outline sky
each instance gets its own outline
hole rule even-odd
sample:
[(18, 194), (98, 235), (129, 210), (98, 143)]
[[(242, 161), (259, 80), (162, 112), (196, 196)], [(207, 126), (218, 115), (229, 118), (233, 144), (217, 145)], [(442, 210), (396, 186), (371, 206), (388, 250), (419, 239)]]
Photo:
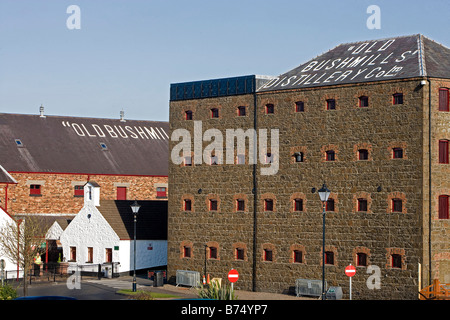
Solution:
[[(418, 0), (279, 0), (275, 1), (261, 0), (69, 0), (0, 0), (0, 113), (38, 114), (40, 105), (44, 106), (47, 115), (105, 118), (118, 118), (123, 109), (126, 119), (169, 121), (169, 92), (171, 83), (183, 82), (249, 75), (264, 75), (277, 76), (296, 67), (342, 43), (388, 38), (419, 33), (450, 48), (450, 0)], [(375, 4), (380, 10), (379, 29), (368, 28), (367, 21), (375, 13), (366, 9)], [(74, 4), (79, 8), (79, 16), (67, 9)], [(78, 23), (79, 29), (67, 26)]]

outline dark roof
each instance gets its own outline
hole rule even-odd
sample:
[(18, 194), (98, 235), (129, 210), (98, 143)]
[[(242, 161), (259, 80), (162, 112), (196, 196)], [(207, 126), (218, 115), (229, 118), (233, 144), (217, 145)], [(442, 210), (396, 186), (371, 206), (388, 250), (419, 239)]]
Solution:
[(12, 184), (16, 184), (17, 183), (15, 179), (0, 165), (0, 183)]
[[(168, 216), (168, 201), (149, 200), (145, 201), (137, 200), (141, 206), (137, 215), (136, 232), (136, 236), (137, 240), (167, 240)], [(123, 200), (101, 200), (98, 209), (122, 241), (123, 240), (134, 239), (134, 216), (131, 210), (131, 204), (135, 201)]]
[(81, 173), (94, 174), (152, 175), (159, 176), (168, 176), (168, 138), (169, 126), (168, 122), (129, 120), (123, 122), (118, 119), (106, 119), (54, 116), (48, 116), (13, 114), (0, 113), (0, 164), (9, 172)]
[(450, 49), (421, 35), (409, 36), (341, 44), (309, 61), (277, 77), (258, 88), (258, 91), (264, 91), (281, 90), (343, 84), (367, 82), (394, 79), (401, 79), (426, 76), (441, 78), (450, 78)]

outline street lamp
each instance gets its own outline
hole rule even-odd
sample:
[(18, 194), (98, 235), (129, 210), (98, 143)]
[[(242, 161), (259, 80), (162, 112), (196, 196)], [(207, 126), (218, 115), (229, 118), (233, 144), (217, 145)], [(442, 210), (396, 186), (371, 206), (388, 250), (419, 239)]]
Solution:
[(320, 199), (322, 203), (323, 213), (322, 212), (323, 218), (323, 235), (322, 254), (322, 300), (326, 300), (325, 289), (325, 223), (326, 207), (326, 203), (328, 200), (331, 191), (327, 188), (326, 184), (324, 183), (321, 189), (318, 190), (318, 192)]
[(136, 227), (137, 215), (139, 210), (141, 206), (138, 204), (136, 200), (135, 200), (133, 204), (131, 205), (131, 209), (134, 215), (134, 271), (133, 278), (132, 291), (135, 292), (136, 292)]

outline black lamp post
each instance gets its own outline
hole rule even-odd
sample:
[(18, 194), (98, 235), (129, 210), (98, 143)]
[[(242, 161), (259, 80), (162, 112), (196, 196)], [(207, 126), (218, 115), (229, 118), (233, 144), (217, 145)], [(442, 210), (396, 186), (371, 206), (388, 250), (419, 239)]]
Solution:
[(321, 189), (318, 190), (318, 192), (320, 199), (322, 203), (323, 211), (322, 216), (323, 214), (323, 234), (322, 255), (322, 300), (326, 300), (325, 289), (325, 223), (326, 207), (326, 203), (328, 200), (330, 194), (330, 190), (327, 188), (325, 183), (324, 183)]
[(137, 215), (139, 210), (141, 206), (138, 204), (136, 200), (135, 201), (131, 206), (132, 211), (134, 215), (134, 271), (133, 278), (132, 291), (135, 292), (136, 292), (136, 227)]

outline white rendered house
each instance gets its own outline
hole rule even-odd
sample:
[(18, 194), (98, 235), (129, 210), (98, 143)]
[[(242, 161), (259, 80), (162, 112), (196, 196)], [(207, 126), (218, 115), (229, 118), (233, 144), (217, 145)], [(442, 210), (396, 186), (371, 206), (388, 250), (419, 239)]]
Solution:
[[(88, 182), (84, 187), (84, 206), (66, 228), (60, 237), (64, 257), (63, 261), (69, 262), (69, 271), (77, 267), (84, 271), (97, 271), (100, 264), (103, 270), (112, 270), (104, 268), (114, 263), (114, 273), (127, 273), (134, 269), (134, 217), (130, 205), (135, 201), (121, 200), (100, 200), (100, 186), (94, 182)], [(164, 267), (167, 265), (167, 201), (149, 200), (147, 201), (137, 201), (141, 206), (137, 216), (136, 249), (136, 270)]]

